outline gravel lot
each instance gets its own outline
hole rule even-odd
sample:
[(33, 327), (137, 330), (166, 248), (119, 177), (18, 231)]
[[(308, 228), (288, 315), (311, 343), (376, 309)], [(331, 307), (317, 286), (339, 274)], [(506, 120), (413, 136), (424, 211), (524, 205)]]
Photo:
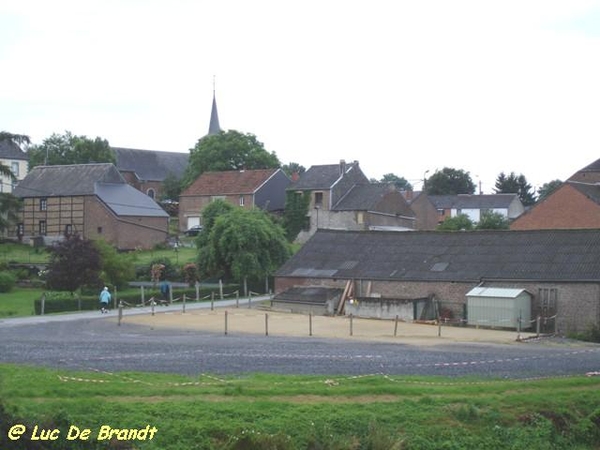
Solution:
[[(502, 378), (521, 378), (579, 375), (600, 371), (600, 345), (555, 338), (536, 339), (516, 342), (516, 332), (490, 332), (470, 329), (471, 338), (451, 335), (451, 327), (442, 327), (442, 337), (437, 336), (437, 327), (429, 325), (401, 324), (397, 337), (393, 335), (394, 322), (355, 320), (351, 337), (348, 319), (337, 318), (338, 322), (324, 322), (315, 316), (313, 335), (308, 336), (308, 316), (268, 313), (268, 337), (265, 332), (265, 311), (228, 309), (228, 334), (224, 333), (224, 308), (211, 311), (190, 308), (182, 315), (180, 308), (158, 309), (153, 317), (148, 310), (126, 311), (120, 326), (115, 311), (106, 316), (96, 312), (66, 315), (0, 320), (0, 362), (17, 363), (81, 370), (162, 372), (195, 376), (201, 374), (239, 374), (257, 372), (289, 374), (365, 375), (369, 374), (410, 375), (478, 376)], [(241, 326), (244, 320), (251, 321), (252, 325)], [(376, 331), (369, 330), (369, 326), (378, 327)], [(417, 328), (425, 335), (418, 337)]]

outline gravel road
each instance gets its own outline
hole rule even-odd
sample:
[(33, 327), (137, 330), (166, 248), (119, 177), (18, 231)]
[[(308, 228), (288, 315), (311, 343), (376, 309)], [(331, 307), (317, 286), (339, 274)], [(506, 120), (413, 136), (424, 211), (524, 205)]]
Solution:
[(4, 320), (0, 321), (0, 363), (18, 363), (76, 370), (133, 371), (172, 373), (194, 376), (201, 374), (237, 374), (259, 372), (283, 374), (362, 375), (372, 374), (409, 375), (474, 376), (515, 379), (577, 375), (600, 371), (600, 345), (553, 338), (509, 344), (477, 343), (453, 343), (431, 346), (408, 345), (401, 343), (371, 342), (349, 339), (334, 339), (315, 337), (284, 337), (237, 334), (233, 335), (204, 331), (152, 328), (125, 322), (120, 326), (94, 312), (57, 317)]

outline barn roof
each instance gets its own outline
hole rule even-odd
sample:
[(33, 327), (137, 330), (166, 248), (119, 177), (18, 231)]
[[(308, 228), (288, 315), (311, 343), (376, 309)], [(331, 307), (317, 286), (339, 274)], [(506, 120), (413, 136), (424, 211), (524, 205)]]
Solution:
[(515, 231), (501, 230), (462, 232), (419, 231), (395, 232), (343, 231), (322, 229), (317, 231), (297, 253), (277, 271), (276, 276), (280, 277), (396, 280), (401, 281), (464, 281), (468, 282), (488, 280), (577, 281), (600, 282), (600, 230), (531, 230)]

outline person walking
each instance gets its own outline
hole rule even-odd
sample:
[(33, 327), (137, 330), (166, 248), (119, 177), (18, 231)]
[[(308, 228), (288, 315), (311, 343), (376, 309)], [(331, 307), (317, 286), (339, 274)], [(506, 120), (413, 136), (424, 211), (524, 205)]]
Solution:
[(108, 307), (111, 299), (111, 295), (108, 289), (108, 287), (104, 287), (100, 294), (99, 295), (99, 299), (101, 307), (101, 313), (108, 313)]

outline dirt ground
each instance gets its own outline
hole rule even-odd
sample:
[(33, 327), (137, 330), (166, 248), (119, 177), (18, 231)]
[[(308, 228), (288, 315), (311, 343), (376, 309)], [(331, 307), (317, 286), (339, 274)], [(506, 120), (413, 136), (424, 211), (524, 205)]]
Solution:
[(230, 335), (249, 334), (277, 336), (336, 338), (388, 342), (419, 345), (436, 345), (456, 342), (467, 343), (488, 343), (509, 344), (535, 337), (535, 333), (490, 329), (450, 326), (439, 326), (435, 324), (421, 324), (390, 320), (360, 318), (315, 316), (257, 309), (249, 309), (230, 307), (211, 310), (171, 311), (161, 312), (159, 308), (154, 314), (143, 314), (129, 315), (125, 312), (122, 318), (122, 323), (132, 323), (153, 328), (161, 327), (212, 332)]

